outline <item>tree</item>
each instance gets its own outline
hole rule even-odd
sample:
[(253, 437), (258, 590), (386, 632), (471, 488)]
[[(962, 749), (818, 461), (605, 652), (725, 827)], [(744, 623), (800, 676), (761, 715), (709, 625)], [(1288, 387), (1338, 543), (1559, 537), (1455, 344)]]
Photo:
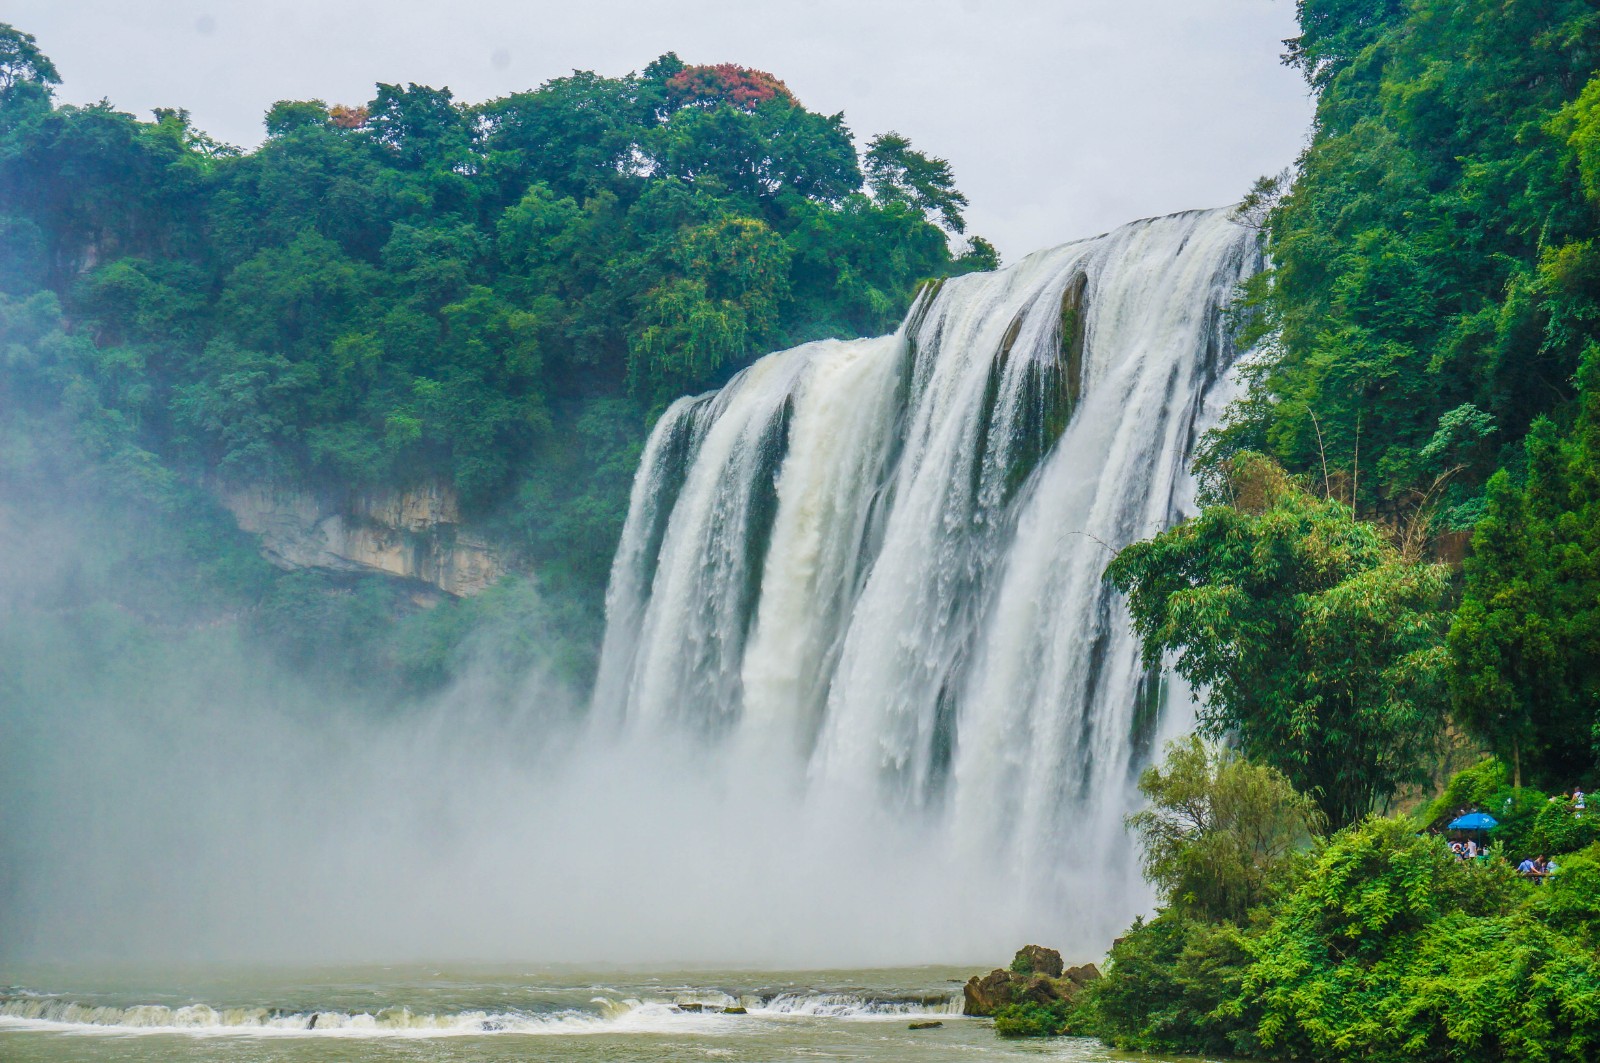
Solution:
[(47, 87), (60, 84), (60, 76), (54, 64), (38, 47), (35, 36), (20, 31), (8, 23), (0, 23), (0, 101), (7, 101), (18, 87), (24, 85), (38, 86), (42, 91), (49, 92)]
[(281, 137), (300, 130), (325, 127), (329, 121), (329, 109), (327, 104), (319, 99), (304, 101), (280, 100), (271, 107), (264, 118), (264, 124), (269, 137)]
[(1526, 473), (1520, 483), (1504, 470), (1488, 483), (1487, 510), (1473, 537), (1473, 552), (1465, 563), (1466, 587), (1450, 633), (1453, 699), (1458, 717), (1520, 776), (1526, 775), (1533, 784), (1561, 790), (1588, 776), (1600, 761), (1600, 344), (1589, 348), (1580, 376), (1582, 403), (1578, 422), (1570, 433), (1562, 433), (1548, 420), (1539, 421), (1525, 439)]
[(686, 385), (703, 382), (751, 349), (776, 324), (779, 302), (787, 293), (788, 246), (758, 220), (733, 217), (683, 231), (672, 252), (675, 274), (646, 294), (640, 318), (644, 325), (634, 341), (633, 375), (637, 389), (658, 400), (678, 393)]
[[(1290, 42), (1289, 61), (1306, 72), (1317, 95), (1316, 129), (1287, 193), (1270, 206), (1267, 242), (1273, 269), (1255, 283), (1268, 339), (1250, 396), (1229, 429), (1239, 447), (1271, 454), (1296, 473), (1319, 472), (1323, 462), (1361, 488), (1358, 506), (1392, 511), (1431, 491), (1443, 525), (1465, 532), (1482, 513), (1482, 487), (1541, 415), (1556, 414), (1575, 398), (1571, 379), (1600, 319), (1600, 217), (1595, 208), (1594, 83), (1600, 31), (1591, 3), (1573, 0), (1300, 0), (1301, 36)], [(1424, 454), (1454, 412), (1468, 406), (1493, 419), (1493, 444)]]
[(1309, 842), (1321, 827), (1321, 817), (1312, 799), (1296, 792), (1286, 777), (1274, 768), (1253, 764), (1226, 747), (1205, 743), (1197, 734), (1169, 744), (1163, 764), (1146, 769), (1139, 781), (1139, 789), (1152, 806), (1128, 818), (1128, 825), (1140, 837), (1145, 877), (1160, 889), (1164, 904), (1204, 920), (1243, 922), (1248, 911), (1266, 899), (1271, 882), (1295, 849)]
[(948, 162), (912, 149), (909, 139), (891, 131), (877, 136), (869, 144), (864, 167), (867, 185), (879, 203), (903, 202), (910, 205), (954, 233), (963, 233), (966, 226), (961, 212), (968, 204), (967, 197), (956, 189), (953, 173)]
[(368, 115), (365, 125), (377, 142), (389, 150), (401, 169), (448, 169), (464, 163), (467, 155), (471, 136), (469, 122), (462, 109), (455, 104), (450, 90), (410, 84), (403, 89), (397, 85), (379, 83), (377, 95), (368, 106)]
[(774, 221), (782, 208), (779, 198), (786, 190), (806, 199), (834, 203), (860, 187), (861, 177), (851, 137), (841, 115), (822, 116), (776, 98), (747, 109), (724, 103), (681, 108), (648, 138), (648, 150), (663, 175), (675, 177), (721, 195), (732, 195), (760, 205)]
[[(688, 106), (712, 106), (721, 103), (752, 111), (761, 104), (776, 101), (795, 107), (800, 105), (784, 83), (769, 73), (728, 63), (680, 67), (665, 83), (669, 104), (674, 108)], [(671, 59), (676, 61), (676, 56), (669, 53)]]
[(1383, 31), (1399, 21), (1406, 10), (1402, 0), (1297, 0), (1297, 15), (1302, 34), (1284, 42), (1287, 50), (1283, 58), (1286, 64), (1299, 68), (1312, 86), (1322, 86), (1364, 49), (1379, 40)]
[(1233, 505), (1211, 504), (1199, 516), (1119, 553), (1106, 574), (1125, 593), (1150, 667), (1172, 653), (1177, 670), (1207, 694), (1200, 718), (1205, 733), (1233, 738), (1247, 757), (1280, 769), (1298, 790), (1313, 797), (1333, 828), (1342, 827), (1385, 805), (1399, 787), (1426, 779), (1426, 760), (1443, 731), (1447, 570), (1443, 566), (1406, 561), (1374, 525), (1357, 521), (1344, 504), (1310, 495), (1268, 460), (1247, 453), (1234, 459), (1225, 488), (1232, 492)]

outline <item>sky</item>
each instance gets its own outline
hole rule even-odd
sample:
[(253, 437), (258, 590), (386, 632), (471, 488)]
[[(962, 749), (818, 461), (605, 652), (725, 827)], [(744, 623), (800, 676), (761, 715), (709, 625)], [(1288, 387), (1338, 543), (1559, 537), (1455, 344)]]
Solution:
[(1132, 219), (1235, 202), (1257, 177), (1290, 166), (1306, 140), (1312, 105), (1301, 77), (1278, 63), (1283, 38), (1295, 35), (1293, 0), (674, 0), (451, 0), (10, 0), (2, 17), (35, 38), (63, 75), (58, 100), (86, 104), (103, 98), (146, 119), (153, 107), (187, 107), (200, 128), (227, 142), (251, 147), (263, 137), (261, 118), (275, 100), (319, 98), (331, 103), (365, 103), (377, 81), (448, 86), (460, 100), (474, 102), (523, 90), (580, 68), (621, 76), (671, 49), (689, 63), (732, 62), (773, 72), (812, 110), (843, 113), (861, 145), (875, 133), (895, 129), (924, 151), (950, 160), (960, 188), (969, 196), (968, 231), (991, 239), (1008, 262), (1032, 250), (1103, 232)]

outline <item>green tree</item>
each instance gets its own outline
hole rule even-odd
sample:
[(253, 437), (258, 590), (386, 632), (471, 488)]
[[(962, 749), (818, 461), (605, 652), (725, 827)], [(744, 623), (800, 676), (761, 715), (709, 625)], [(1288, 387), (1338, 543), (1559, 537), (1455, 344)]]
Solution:
[(1245, 947), (1249, 932), (1229, 923), (1209, 923), (1168, 908), (1147, 921), (1141, 918), (1111, 946), (1105, 976), (1088, 986), (1081, 1023), (1085, 1029), (1117, 1048), (1129, 1051), (1213, 1055), (1248, 1058), (1260, 1055), (1252, 1015), (1241, 1014), (1237, 1001), (1252, 958)]
[(1547, 788), (1564, 789), (1591, 776), (1600, 760), (1600, 344), (1588, 351), (1580, 377), (1582, 408), (1575, 427), (1563, 434), (1547, 419), (1536, 424), (1525, 440), (1526, 472), (1520, 483), (1504, 470), (1489, 482), (1486, 514), (1473, 536), (1473, 552), (1465, 564), (1466, 586), (1450, 634), (1454, 702), (1457, 716), (1522, 777)]
[(1168, 746), (1164, 763), (1145, 769), (1138, 789), (1152, 804), (1128, 818), (1128, 826), (1140, 837), (1145, 877), (1160, 889), (1164, 905), (1204, 920), (1243, 922), (1251, 908), (1267, 900), (1269, 888), (1294, 850), (1309, 843), (1321, 827), (1321, 816), (1312, 800), (1296, 792), (1286, 777), (1274, 768), (1253, 764), (1225, 747), (1207, 745), (1197, 734)]
[[(1519, 882), (1504, 862), (1458, 861), (1436, 836), (1417, 834), (1405, 820), (1367, 820), (1333, 839), (1261, 933), (1245, 942), (1252, 960), (1233, 1010), (1254, 1020), (1263, 1053), (1275, 1057), (1339, 1060), (1537, 1059), (1581, 1061), (1592, 1057), (1600, 1042), (1600, 1022), (1593, 1004), (1600, 963), (1584, 938), (1557, 930), (1542, 914), (1538, 889)], [(1581, 921), (1584, 904), (1566, 909)]]
[(60, 84), (60, 76), (52, 61), (39, 50), (35, 36), (20, 31), (8, 23), (0, 23), (0, 101), (8, 103), (21, 86), (35, 87), (46, 94), (49, 86)]
[(879, 203), (904, 202), (933, 219), (953, 233), (965, 232), (965, 223), (962, 212), (968, 204), (967, 197), (957, 190), (949, 162), (914, 150), (906, 137), (892, 131), (877, 136), (869, 143), (864, 167), (867, 184)]
[(788, 246), (757, 219), (733, 217), (683, 231), (671, 253), (676, 274), (648, 293), (640, 316), (644, 325), (635, 342), (635, 378), (641, 390), (661, 399), (747, 355), (776, 325), (780, 301), (787, 293)]
[[(1294, 472), (1320, 474), (1324, 465), (1360, 491), (1359, 506), (1387, 512), (1413, 506), (1425, 494), (1446, 527), (1465, 530), (1481, 515), (1481, 488), (1500, 464), (1516, 461), (1521, 438), (1541, 415), (1558, 412), (1573, 399), (1572, 376), (1600, 321), (1600, 217), (1583, 165), (1592, 144), (1592, 84), (1600, 51), (1600, 26), (1586, 0), (1301, 0), (1301, 30), (1286, 58), (1305, 72), (1318, 96), (1314, 133), (1289, 190), (1270, 211), (1266, 244), (1274, 268), (1254, 285), (1266, 343), (1251, 392), (1227, 431), (1235, 447), (1271, 453)], [(1451, 413), (1473, 408), (1495, 427), (1493, 436), (1430, 449), (1430, 443), (1463, 427)]]
[(1234, 505), (1210, 505), (1197, 517), (1122, 552), (1108, 569), (1108, 577), (1126, 593), (1148, 664), (1157, 667), (1170, 652), (1178, 671), (1208, 694), (1200, 716), (1204, 731), (1236, 740), (1245, 756), (1281, 769), (1298, 790), (1314, 798), (1332, 826), (1345, 826), (1386, 803), (1400, 786), (1426, 780), (1426, 762), (1444, 727), (1446, 569), (1407, 561), (1372, 524), (1355, 521), (1347, 505), (1311, 495), (1264, 458), (1246, 454), (1234, 460), (1227, 483)]

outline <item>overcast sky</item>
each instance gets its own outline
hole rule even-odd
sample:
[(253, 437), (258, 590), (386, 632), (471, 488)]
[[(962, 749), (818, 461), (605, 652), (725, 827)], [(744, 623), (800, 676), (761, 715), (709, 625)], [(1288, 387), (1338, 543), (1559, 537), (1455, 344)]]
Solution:
[(688, 63), (733, 62), (774, 72), (814, 111), (843, 112), (861, 144), (877, 132), (895, 128), (922, 150), (951, 159), (960, 188), (970, 197), (969, 230), (992, 238), (1007, 259), (1133, 219), (1236, 201), (1256, 176), (1288, 166), (1304, 143), (1311, 105), (1299, 75), (1278, 65), (1282, 38), (1294, 35), (1293, 0), (913, 0), (450, 0), (9, 0), (2, 18), (34, 36), (64, 76), (59, 99), (82, 104), (104, 98), (145, 118), (157, 106), (186, 107), (211, 135), (242, 146), (260, 142), (262, 115), (275, 100), (314, 98), (354, 104), (370, 99), (375, 81), (444, 85), (471, 103), (531, 87), (576, 68), (621, 75), (672, 49)]

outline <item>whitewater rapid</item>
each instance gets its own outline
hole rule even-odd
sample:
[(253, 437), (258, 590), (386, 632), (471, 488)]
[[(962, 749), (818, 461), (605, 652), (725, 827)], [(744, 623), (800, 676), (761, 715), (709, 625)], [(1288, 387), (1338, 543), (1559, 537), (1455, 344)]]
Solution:
[(1123, 602), (1101, 577), (1116, 550), (1173, 524), (1193, 506), (1188, 465), (1197, 436), (1217, 413), (1236, 352), (1224, 311), (1237, 286), (1261, 265), (1255, 236), (1219, 208), (1136, 222), (1106, 235), (1038, 253), (996, 273), (962, 276), (926, 290), (894, 336), (809, 344), (761, 358), (716, 392), (675, 402), (656, 424), (640, 464), (608, 594), (606, 635), (593, 709), (604, 726), (635, 735), (689, 736), (751, 776), (788, 787), (811, 822), (846, 821), (868, 807), (900, 823), (910, 846), (936, 849), (947, 866), (986, 869), (955, 905), (1011, 906), (1017, 931), (1101, 944), (1146, 901), (1121, 821), (1134, 804), (1133, 780), (1159, 740), (1192, 724), (1190, 695), (1171, 680), (1145, 674)]
[(534, 999), (529, 1006), (430, 1010), (400, 1004), (366, 1010), (343, 1008), (302, 1009), (256, 1005), (164, 1004), (116, 1004), (80, 1001), (67, 996), (40, 994), (0, 994), (0, 1029), (130, 1034), (259, 1035), (361, 1038), (429, 1038), (499, 1034), (572, 1036), (656, 1033), (727, 1033), (755, 1019), (818, 1018), (851, 1021), (884, 1021), (961, 1015), (960, 994), (939, 997), (836, 992), (730, 992), (712, 989), (648, 995), (596, 985), (588, 1001), (557, 1006)]

